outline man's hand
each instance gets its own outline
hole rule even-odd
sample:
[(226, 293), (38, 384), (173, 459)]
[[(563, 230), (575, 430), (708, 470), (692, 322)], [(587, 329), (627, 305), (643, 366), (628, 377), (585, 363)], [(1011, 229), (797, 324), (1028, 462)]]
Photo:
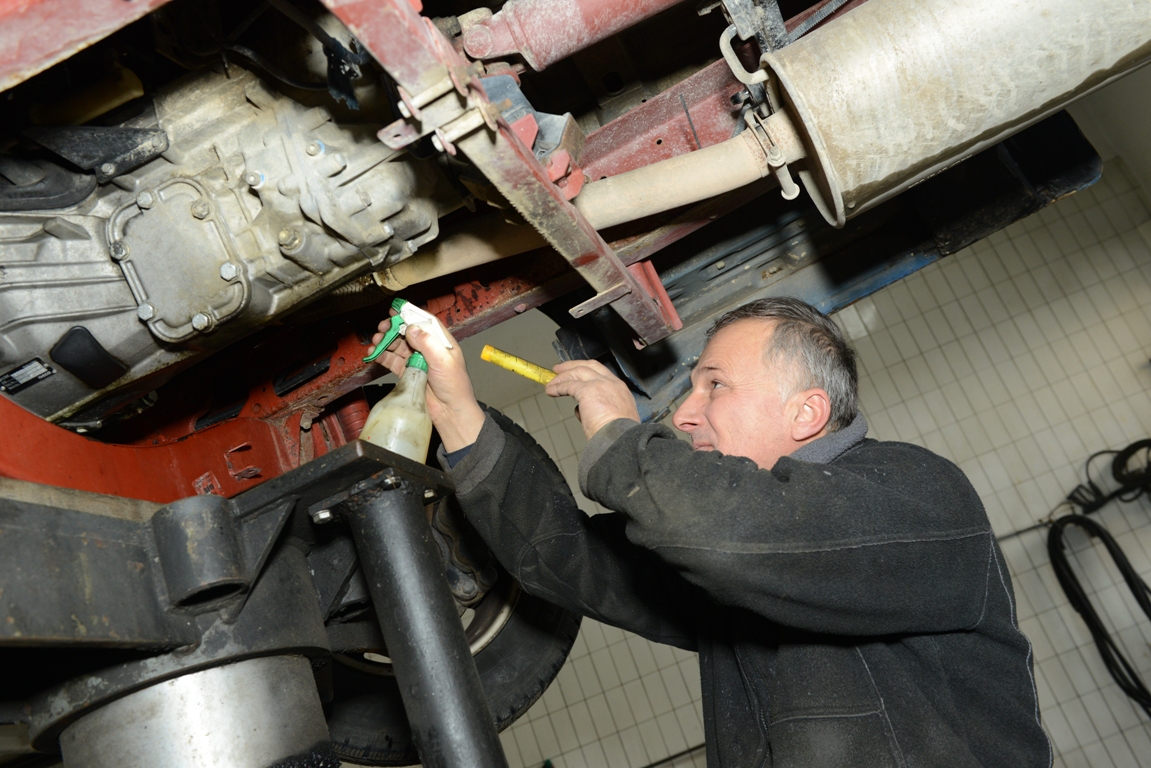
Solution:
[[(420, 351), (428, 362), (428, 382), (427, 401), (429, 414), (443, 442), (446, 452), (452, 452), (473, 444), (477, 438), (484, 422), (484, 415), (477, 402), (466, 369), (463, 354), (458, 342), (448, 333), (453, 345), (451, 349), (445, 349), (437, 339), (415, 327), (407, 327), (405, 337), (400, 337), (376, 360), (397, 375), (402, 375), (406, 362), (412, 351)], [(380, 332), (373, 337), (373, 344), (378, 344), (388, 326), (387, 321), (380, 323)]]
[(577, 403), (576, 413), (589, 440), (606, 424), (621, 418), (640, 421), (634, 398), (626, 384), (611, 373), (607, 367), (597, 361), (579, 360), (560, 363), (554, 369), (557, 375), (546, 387), (546, 393), (553, 397), (566, 395), (574, 398)]

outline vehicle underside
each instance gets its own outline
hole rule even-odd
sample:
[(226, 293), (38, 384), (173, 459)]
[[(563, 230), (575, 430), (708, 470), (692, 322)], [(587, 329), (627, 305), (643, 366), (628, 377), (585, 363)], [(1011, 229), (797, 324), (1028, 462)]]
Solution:
[(128, 764), (116, 751), (82, 752), (102, 732), (138, 716), (146, 692), (246, 665), (226, 687), (279, 676), (302, 690), (317, 682), (323, 713), (276, 720), (297, 750), (199, 764), (267, 766), (301, 753), (321, 766), (329, 734), (338, 757), (370, 764), (408, 764), (418, 759), (391, 662), (388, 621), (366, 574), (367, 542), (384, 535), (354, 522), (399, 487), (427, 494), (408, 504), (430, 520), (433, 546), (499, 726), (510, 724), (544, 691), (570, 648), (579, 619), (518, 591), (452, 505), (447, 476), (380, 456), (356, 441), (384, 369), (361, 358), (396, 294), (430, 310), (460, 339), (536, 308), (555, 320), (561, 358), (600, 358), (631, 384), (644, 419), (660, 418), (681, 393), (712, 319), (762, 295), (796, 295), (831, 313), (1097, 180), (1102, 162), (1062, 107), (1151, 57), (1151, 24), (1128, 2), (1085, 11), (1078, 2), (946, 3), (930, 11), (914, 0), (728, 0), (697, 5), (658, 0), (511, 0), (507, 3), (327, 0), (58, 2), (0, 10), (0, 90), (0, 406), (9, 436), (0, 458), (0, 552), (9, 572), (0, 578), (0, 663), (22, 671), (0, 691), (0, 720), (19, 743), (4, 759), (70, 766)]

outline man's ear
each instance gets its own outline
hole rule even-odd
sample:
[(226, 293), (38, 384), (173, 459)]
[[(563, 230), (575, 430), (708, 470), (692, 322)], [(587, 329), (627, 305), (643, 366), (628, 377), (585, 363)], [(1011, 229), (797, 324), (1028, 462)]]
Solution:
[(795, 395), (797, 408), (791, 425), (792, 439), (797, 442), (803, 442), (823, 435), (830, 419), (831, 411), (830, 399), (826, 391), (820, 388), (813, 388)]

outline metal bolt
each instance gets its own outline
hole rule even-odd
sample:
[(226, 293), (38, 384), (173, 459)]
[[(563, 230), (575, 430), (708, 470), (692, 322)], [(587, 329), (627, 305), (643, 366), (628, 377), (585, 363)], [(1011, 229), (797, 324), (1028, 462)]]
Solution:
[(306, 153), (310, 156), (316, 156), (322, 153), (324, 146), (322, 142), (312, 141), (306, 145)]
[(192, 317), (192, 325), (195, 330), (199, 331), (203, 331), (207, 329), (211, 326), (212, 321), (210, 317), (203, 313), (198, 313)]
[(139, 319), (143, 321), (147, 321), (151, 319), (155, 316), (155, 308), (149, 303), (146, 302), (138, 306), (137, 314)]
[(151, 192), (146, 191), (140, 193), (137, 197), (136, 202), (139, 207), (143, 209), (150, 209), (155, 203), (155, 198)]
[(406, 104), (402, 100), (396, 104), (398, 110), (402, 117), (411, 119), (412, 113)]
[(116, 169), (115, 165), (111, 163), (105, 163), (100, 166), (100, 171), (105, 175), (110, 175), (114, 173)]
[(726, 265), (726, 264), (723, 260), (716, 262), (715, 266), (717, 270), (723, 270)]
[(239, 276), (239, 269), (237, 265), (231, 262), (224, 262), (220, 267), (219, 271), (221, 278), (227, 281), (231, 281), (235, 279)]
[(129, 251), (128, 246), (124, 243), (120, 241), (116, 241), (110, 244), (110, 254), (112, 258), (118, 261), (127, 258)]
[(334, 519), (334, 517), (330, 509), (320, 509), (311, 514), (312, 521), (316, 524), (322, 524), (330, 522)]
[(433, 134), (431, 137), (431, 141), (433, 145), (436, 150), (442, 152), (446, 151), (444, 146), (439, 136)]
[(205, 219), (210, 214), (211, 209), (208, 203), (203, 200), (197, 200), (191, 204), (190, 209), (192, 216), (199, 220)]
[(295, 229), (291, 228), (284, 228), (278, 234), (278, 242), (283, 249), (290, 250), (297, 248), (300, 245), (301, 239), (299, 232)]
[(517, 314), (521, 314), (527, 311), (528, 307), (527, 303), (519, 303), (514, 306), (514, 310)]
[(435, 497), (435, 493), (434, 489), (426, 489), (423, 495), (425, 499), (431, 499)]
[(152, 147), (156, 149), (160, 149), (164, 146), (165, 142), (164, 137), (158, 136), (152, 138), (151, 143)]
[(392, 490), (396, 488), (400, 485), (400, 481), (397, 477), (389, 475), (381, 479), (380, 487), (385, 490)]
[(257, 171), (249, 171), (243, 175), (243, 180), (249, 187), (258, 187), (264, 182), (264, 174)]

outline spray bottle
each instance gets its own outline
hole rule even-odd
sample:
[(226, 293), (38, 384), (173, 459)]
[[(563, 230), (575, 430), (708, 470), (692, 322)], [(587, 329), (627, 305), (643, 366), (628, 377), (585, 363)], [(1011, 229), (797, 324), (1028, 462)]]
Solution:
[[(421, 463), (426, 461), (432, 429), (432, 423), (426, 406), (427, 362), (421, 353), (413, 352), (396, 388), (373, 407), (358, 438)], [(390, 327), (379, 344), (364, 361), (372, 362), (400, 335), (404, 335), (408, 326), (419, 327), (449, 349), (452, 345), (434, 316), (402, 299), (396, 297), (391, 306), (401, 314), (392, 317)]]

